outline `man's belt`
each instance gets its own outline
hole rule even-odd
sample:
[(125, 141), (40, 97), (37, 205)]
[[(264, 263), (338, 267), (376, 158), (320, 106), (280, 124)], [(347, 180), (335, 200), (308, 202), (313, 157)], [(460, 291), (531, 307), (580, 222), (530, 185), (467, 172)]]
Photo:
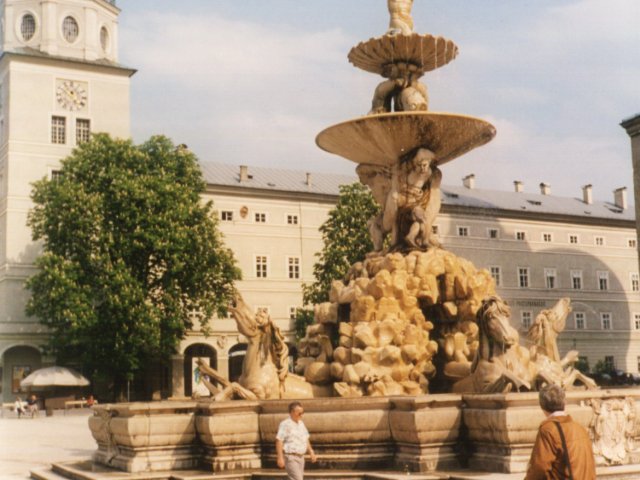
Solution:
[(304, 454), (298, 453), (289, 452), (285, 452), (285, 455), (288, 455), (300, 457), (304, 457)]

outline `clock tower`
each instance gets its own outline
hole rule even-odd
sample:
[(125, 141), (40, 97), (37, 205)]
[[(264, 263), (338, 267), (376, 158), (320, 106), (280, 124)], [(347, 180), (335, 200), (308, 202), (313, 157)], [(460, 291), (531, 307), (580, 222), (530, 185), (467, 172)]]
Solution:
[(118, 64), (118, 9), (114, 0), (0, 0), (1, 29), (0, 34), (0, 364), (2, 372), (2, 396), (4, 402), (11, 401), (18, 392), (18, 384), (21, 376), (40, 367), (49, 360), (41, 354), (41, 348), (46, 342), (46, 332), (36, 319), (27, 317), (24, 311), (29, 292), (24, 287), (25, 280), (34, 273), (34, 262), (40, 251), (40, 246), (31, 240), (31, 233), (26, 223), (30, 206), (31, 183), (42, 178), (55, 176), (61, 159), (69, 155), (74, 147), (89, 138), (91, 132), (106, 132), (116, 137), (130, 137), (130, 77), (136, 72)]

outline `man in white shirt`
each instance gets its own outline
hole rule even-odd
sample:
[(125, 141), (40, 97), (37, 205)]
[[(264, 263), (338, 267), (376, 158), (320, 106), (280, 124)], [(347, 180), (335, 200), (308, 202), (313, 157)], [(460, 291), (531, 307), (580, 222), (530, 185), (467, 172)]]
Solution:
[(281, 422), (276, 437), (276, 442), (277, 464), (279, 468), (285, 468), (288, 480), (303, 480), (304, 474), (304, 455), (308, 452), (312, 463), (316, 462), (317, 458), (309, 440), (309, 433), (302, 420), (304, 410), (300, 402), (295, 401), (289, 405), (289, 417)]

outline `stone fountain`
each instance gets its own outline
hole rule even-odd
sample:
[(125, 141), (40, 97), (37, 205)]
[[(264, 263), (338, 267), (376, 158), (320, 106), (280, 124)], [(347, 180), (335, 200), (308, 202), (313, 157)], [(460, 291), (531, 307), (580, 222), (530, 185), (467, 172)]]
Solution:
[(327, 303), (315, 306), (315, 321), (300, 344), (295, 375), (287, 370), (288, 350), (282, 334), (264, 311), (257, 314), (238, 296), (231, 312), (249, 344), (240, 382), (232, 383), (202, 362), (200, 366), (214, 399), (96, 406), (88, 424), (99, 446), (92, 464), (56, 464), (54, 471), (70, 478), (276, 478), (274, 441), (278, 423), (287, 416), (288, 398), (304, 398), (305, 420), (319, 458), (318, 471), (308, 470), (308, 478), (394, 478), (401, 472), (432, 472), (419, 478), (475, 478), (473, 471), (517, 473), (524, 471), (542, 415), (535, 391), (543, 383), (557, 383), (569, 390), (566, 410), (592, 433), (601, 478), (635, 478), (640, 457), (633, 443), (640, 435), (636, 412), (640, 398), (640, 390), (603, 391), (571, 365), (578, 359), (575, 350), (561, 358), (555, 341), (572, 307), (566, 298), (538, 315), (528, 335), (529, 347), (522, 345), (517, 331), (510, 325), (510, 307), (498, 297), (490, 274), (441, 247), (431, 230), (440, 208), (441, 165), (492, 140), (496, 132), (488, 122), (469, 116), (429, 111), (427, 87), (419, 80), (426, 74), (455, 60), (459, 49), (451, 40), (413, 32), (412, 0), (387, 0), (391, 19), (388, 33), (356, 45), (347, 56), (354, 66), (384, 77), (375, 90), (368, 114), (327, 128), (318, 135), (317, 144), (325, 150), (357, 163), (356, 171), (362, 183), (369, 186), (382, 211), (368, 222), (375, 250), (353, 265), (345, 278), (334, 280)]

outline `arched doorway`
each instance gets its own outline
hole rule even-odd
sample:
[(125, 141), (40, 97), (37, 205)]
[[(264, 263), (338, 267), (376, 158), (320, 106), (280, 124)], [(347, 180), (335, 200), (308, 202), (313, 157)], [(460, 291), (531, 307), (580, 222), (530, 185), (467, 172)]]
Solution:
[(21, 393), (19, 382), (32, 372), (40, 368), (42, 364), (41, 352), (35, 346), (15, 346), (6, 350), (2, 356), (2, 397), (5, 402), (14, 400), (16, 395)]
[(189, 397), (193, 394), (194, 380), (194, 373), (196, 366), (196, 360), (201, 357), (205, 362), (209, 360), (209, 366), (215, 369), (217, 368), (217, 354), (214, 348), (206, 344), (193, 344), (186, 349), (184, 353), (184, 395)]
[(298, 356), (298, 353), (297, 348), (294, 344), (288, 343), (287, 344), (289, 352), (288, 361), (288, 368), (289, 372), (294, 373), (295, 373), (295, 364), (297, 360)]
[(240, 343), (233, 346), (229, 351), (229, 368), (228, 377), (231, 382), (236, 382), (242, 373), (242, 368), (247, 349), (247, 344), (243, 343)]

